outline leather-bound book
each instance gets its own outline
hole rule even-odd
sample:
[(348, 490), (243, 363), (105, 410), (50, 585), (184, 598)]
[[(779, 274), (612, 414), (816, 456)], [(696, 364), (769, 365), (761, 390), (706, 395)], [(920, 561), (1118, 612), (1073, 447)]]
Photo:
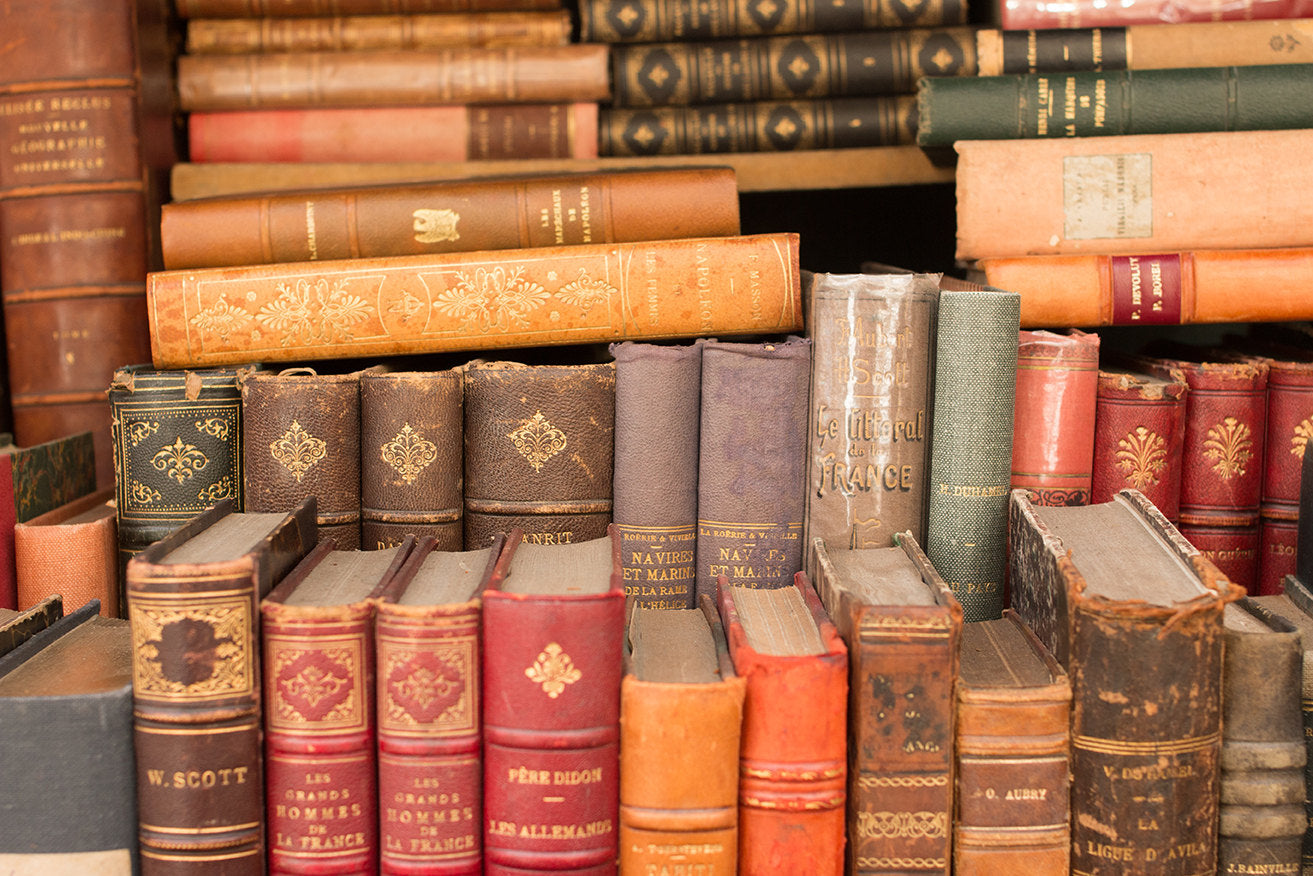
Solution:
[(16, 446), (9, 435), (0, 435), (0, 607), (17, 608), (17, 575), (15, 555), (14, 525), (27, 521), (95, 491), (97, 483), (94, 439), (90, 432), (82, 432), (57, 438), (34, 446)]
[(739, 856), (738, 830), (739, 744), (743, 720), (745, 680), (735, 674), (721, 622), (709, 598), (703, 597), (700, 609), (631, 610), (627, 627), (625, 674), (621, 682), (620, 865), (622, 873), (698, 872), (735, 873)]
[(742, 0), (719, 0), (703, 4), (685, 0), (645, 0), (627, 5), (619, 0), (585, 0), (579, 4), (580, 41), (610, 43), (648, 43), (673, 40), (689, 41), (795, 33), (817, 33), (966, 24), (967, 4), (958, 0), (935, 0), (912, 7), (887, 0), (867, 0), (831, 4), (801, 3), (767, 11)]
[(904, 531), (890, 547), (855, 549), (830, 546), (817, 537), (811, 540), (813, 574), (818, 592), (849, 650), (848, 714), (847, 863), (850, 874), (905, 872), (949, 874), (952, 865), (951, 844), (953, 836), (955, 697), (963, 623), (961, 605), (910, 534)]
[(0, 657), (2, 657), (60, 618), (64, 616), (62, 597), (58, 593), (44, 598), (31, 607), (23, 611), (0, 607)]
[(636, 156), (767, 152), (905, 145), (915, 143), (915, 98), (910, 95), (869, 95), (848, 97), (754, 100), (636, 108), (601, 107), (598, 114), (598, 149), (600, 156)]
[[(1056, 8), (1034, 0), (1025, 0), (1000, 9), (1000, 25), (1006, 29), (1090, 27), (1116, 27), (1191, 22), (1227, 22), (1252, 19), (1295, 19), (1313, 15), (1313, 9), (1303, 0), (1255, 0), (1242, 8), (1229, 7), (1221, 8), (1196, 0), (1173, 2), (1166, 0), (1140, 0), (1111, 7), (1082, 0)], [(1273, 47), (1276, 52), (1282, 43), (1278, 41)]]
[(861, 548), (890, 546), (896, 533), (910, 531), (920, 541), (924, 541), (933, 384), (935, 326), (939, 296), (937, 274), (873, 272), (858, 274), (815, 274), (809, 287), (807, 327), (813, 346), (807, 450), (806, 539), (821, 538), (834, 547)]
[(1085, 506), (1038, 506), (1021, 489), (1011, 494), (1009, 536), (1012, 607), (1067, 670), (1072, 684), (1071, 872), (1102, 876), (1214, 873), (1216, 867), (1222, 720), (1223, 607), (1244, 595), (1141, 495), (1133, 490), (1120, 491), (1111, 502)]
[(1266, 436), (1268, 364), (1260, 360), (1228, 361), (1204, 349), (1175, 345), (1154, 348), (1163, 356), (1131, 358), (1131, 365), (1159, 376), (1181, 374), (1188, 386), (1183, 446), (1179, 522), (1179, 531), (1211, 560), (1235, 583), (1252, 591), (1257, 581), (1259, 549), (1259, 516)]
[(113, 488), (107, 488), (73, 500), (53, 510), (13, 525), (17, 602), (20, 610), (26, 610), (53, 594), (60, 594), (65, 605), (76, 609), (93, 599), (99, 600), (101, 614), (107, 617), (126, 616), (126, 607), (120, 604), (119, 562)]
[(615, 365), (611, 363), (572, 365), (526, 365), (514, 362), (474, 362), (465, 371), (465, 450), (464, 543), (468, 549), (486, 545), (494, 534), (519, 527), (527, 540), (543, 545), (587, 541), (604, 536), (611, 521), (615, 393)]
[(184, 50), (188, 54), (241, 54), (265, 52), (340, 51), (391, 49), (430, 49), (461, 45), (482, 46), (535, 46), (564, 45), (570, 41), (570, 17), (566, 9), (536, 11), (349, 15), (293, 17), (288, 16), (211, 19), (193, 19), (186, 21)]
[(242, 445), (245, 509), (254, 512), (288, 511), (308, 497), (316, 497), (317, 519), (321, 539), (332, 539), (341, 551), (360, 548), (360, 372), (321, 375), (308, 368), (290, 368), (281, 372), (257, 371), (243, 374), (239, 382), (243, 420)]
[(432, 537), (421, 537), (402, 568), (379, 596), (375, 616), (380, 872), (388, 876), (482, 876), (482, 796), (481, 593), (505, 539), (500, 535), (491, 546), (466, 552), (438, 550)]
[(0, 658), (0, 721), (5, 729), (0, 742), (0, 780), (5, 790), (0, 806), (0, 867), (12, 874), (94, 873), (100, 876), (134, 876), (139, 866), (136, 815), (132, 697), (132, 640), (128, 621), (98, 616), (100, 605), (94, 599), (30, 637)]
[(1099, 335), (1073, 329), (1063, 333), (1024, 330), (1020, 332), (1016, 377), (1011, 487), (1029, 489), (1042, 505), (1082, 505), (1090, 502), (1099, 362)]
[(617, 107), (640, 107), (861, 95), (914, 93), (920, 76), (974, 76), (976, 72), (974, 31), (968, 26), (862, 30), (843, 33), (766, 36), (719, 40), (688, 40), (611, 46), (612, 104)]
[(350, 107), (606, 100), (610, 95), (606, 45), (570, 44), (560, 46), (482, 47), (455, 46), (437, 49), (286, 52), (260, 52), (241, 55), (180, 55), (176, 66), (179, 106), (184, 112), (325, 107)]
[[(621, 172), (564, 174), (264, 194), (177, 201), (162, 207), (161, 232), (165, 264), (169, 269), (481, 250), (738, 234), (739, 213), (734, 171), (730, 168), (674, 169)], [(653, 210), (653, 198), (662, 198), (662, 210)]]
[(998, 618), (1005, 604), (1007, 497), (1010, 482), (1018, 343), (1018, 295), (947, 277), (942, 279), (937, 328), (925, 553), (959, 598), (967, 621)]
[[(599, 243), (489, 251), (156, 272), (150, 275), (153, 356), (156, 367), (380, 356), (619, 341), (781, 333), (802, 328), (797, 234), (787, 232), (608, 244)], [(305, 308), (305, 319), (283, 319), (283, 313), (298, 314)]]
[(1304, 807), (1306, 752), (1301, 711), (1304, 650), (1298, 626), (1247, 597), (1224, 608), (1223, 733), (1219, 801), (1218, 873), (1299, 873), (1302, 843), (1307, 825)]
[(703, 346), (700, 442), (698, 460), (697, 554), (696, 593), (715, 596), (717, 578), (724, 575), (735, 585), (764, 588), (791, 587), (794, 574), (803, 568), (802, 534), (805, 511), (808, 387), (812, 343), (805, 338), (791, 338), (779, 343), (736, 343), (710, 340)]
[(127, 564), (128, 610), (132, 627), (134, 735), (142, 876), (208, 872), (262, 876), (265, 872), (265, 798), (263, 777), (260, 601), (316, 544), (317, 536), (313, 498), (288, 513), (234, 512), (232, 500), (224, 500), (133, 557)]
[(1107, 502), (1122, 489), (1134, 489), (1144, 494), (1172, 523), (1178, 520), (1187, 387), (1183, 375), (1168, 376), (1125, 370), (1113, 366), (1099, 372), (1095, 416), (1091, 503)]
[(848, 650), (806, 575), (799, 571), (789, 586), (770, 588), (735, 586), (722, 574), (717, 581), (717, 597), (735, 673), (746, 680), (739, 775), (739, 872), (745, 876), (768, 876), (785, 873), (807, 873), (816, 876), (840, 876), (844, 871), (848, 674)]
[(956, 773), (956, 811), (953, 840), (954, 873), (958, 876), (1007, 876), (1011, 874), (1067, 874), (1070, 856), (1070, 721), (1072, 690), (1068, 674), (1012, 610), (1004, 610), (1003, 618), (964, 624), (957, 694)]
[(277, 874), (368, 873), (377, 871), (379, 858), (375, 693), (374, 603), (413, 549), (416, 540), (406, 537), (399, 546), (373, 550), (337, 550), (331, 539), (319, 542), (260, 603), (264, 684), (264, 757), (268, 827), (268, 873)]
[(438, 550), (459, 550), (463, 543), (462, 514), (463, 492), (463, 375), (458, 369), (432, 372), (407, 372), (364, 371), (360, 376), (360, 467), (361, 545), (368, 550), (397, 545), (405, 535), (435, 537)]
[(662, 345), (627, 342), (610, 346), (615, 362), (615, 426), (613, 480), (613, 520), (620, 537), (627, 597), (649, 608), (694, 608), (698, 499), (698, 456), (700, 433), (700, 402), (703, 340), (684, 345)]
[(548, 545), (525, 543), (520, 532), (512, 529), (483, 595), (484, 873), (488, 876), (569, 873), (579, 876), (616, 876), (618, 859), (620, 698), (625, 617), (618, 537), (612, 534), (585, 542)]
[[(597, 157), (598, 101), (559, 101), (546, 103), (484, 104), (451, 104), (428, 106), (232, 110), (188, 113), (189, 161), (200, 164), (220, 162), (372, 163), (385, 162), (449, 162), (491, 160), (566, 158), (588, 159)], [(381, 129), (390, 132), (386, 139), (372, 135)]]
[(8, 356), (8, 380), (15, 438), (20, 445), (34, 445), (88, 429), (95, 435), (98, 486), (111, 486), (113, 471), (105, 387), (116, 367), (149, 359), (150, 351), (143, 291), (146, 274), (153, 261), (148, 202), (152, 200), (141, 135), (143, 59), (139, 52), (138, 16), (154, 5), (146, 0), (14, 0), (0, 13), (0, 92), (6, 96), (0, 126), (0, 224), (5, 228), (0, 248), (0, 278)]
[(332, 14), (345, 15), (369, 15), (386, 13), (407, 14), (426, 12), (468, 12), (474, 9), (521, 11), (558, 8), (558, 0), (477, 0), (444, 0), (440, 3), (433, 0), (175, 0), (176, 13), (183, 18), (312, 17)]
[(237, 511), (244, 509), (242, 442), (243, 420), (238, 378), (247, 368), (157, 371), (144, 364), (117, 369), (109, 385), (108, 396), (111, 405), (120, 563), (161, 538), (220, 500), (231, 499)]

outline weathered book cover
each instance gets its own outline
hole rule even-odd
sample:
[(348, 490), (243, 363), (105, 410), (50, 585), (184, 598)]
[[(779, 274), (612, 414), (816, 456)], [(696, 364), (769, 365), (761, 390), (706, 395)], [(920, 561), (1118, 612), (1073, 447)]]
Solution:
[(939, 299), (938, 274), (873, 272), (858, 274), (815, 274), (809, 286), (806, 324), (813, 349), (810, 378), (805, 539), (822, 538), (830, 546), (851, 548), (888, 547), (898, 532), (910, 531), (919, 540), (925, 539), (925, 513), (928, 488), (936, 319)]
[(437, 548), (433, 539), (424, 536), (379, 597), (375, 614), (380, 872), (389, 876), (481, 876), (483, 862), (481, 641), (482, 589), (505, 540), (499, 536), (491, 546), (471, 551), (445, 551)]
[(955, 745), (957, 797), (953, 839), (954, 873), (958, 876), (1003, 876), (1015, 873), (1068, 873), (1070, 856), (1070, 721), (1072, 689), (1066, 671), (1012, 610), (1005, 610), (1002, 618), (963, 625), (957, 695), (957, 723)]
[(954, 742), (957, 706), (954, 696), (963, 626), (962, 607), (911, 535), (904, 531), (890, 547), (850, 549), (811, 539), (812, 567), (817, 590), (849, 651), (848, 715), (847, 866), (852, 874), (906, 873), (947, 874), (951, 871), (955, 782)]
[(1173, 524), (1178, 520), (1179, 508), (1187, 387), (1183, 375), (1155, 375), (1111, 367), (1099, 372), (1095, 417), (1091, 504), (1106, 502), (1123, 489), (1134, 489), (1144, 494)]
[(662, 345), (627, 342), (610, 347), (615, 363), (615, 422), (613, 488), (613, 520), (620, 537), (627, 597), (651, 608), (694, 608), (695, 589), (702, 354), (703, 340), (684, 345)]
[(1060, 333), (1044, 330), (1019, 332), (1011, 472), (1011, 487), (1029, 489), (1041, 505), (1078, 505), (1090, 503), (1099, 366), (1099, 335), (1073, 329)]
[(269, 874), (375, 872), (379, 861), (375, 691), (374, 605), (415, 545), (414, 538), (404, 538), (399, 546), (375, 550), (337, 550), (331, 539), (318, 543), (260, 603), (264, 686), (264, 758), (269, 836), (268, 869)]
[(585, 0), (579, 4), (580, 41), (610, 43), (647, 43), (671, 40), (697, 41), (741, 36), (750, 37), (792, 33), (815, 33), (966, 24), (967, 4), (958, 0), (934, 0), (917, 4), (888, 0), (843, 0), (831, 3), (797, 2), (781, 6), (760, 5), (749, 0), (718, 0), (706, 4), (683, 0)]
[(770, 234), (363, 259), (151, 273), (148, 283), (154, 362), (160, 368), (213, 364), (375, 356), (614, 341), (787, 332), (802, 327), (797, 234)]
[(1046, 507), (1033, 504), (1024, 490), (1015, 490), (1010, 503), (1010, 574), (1013, 608), (1068, 671), (1072, 686), (1071, 870), (1092, 875), (1212, 873), (1216, 868), (1222, 721), (1223, 607), (1243, 594), (1141, 495), (1129, 489), (1100, 505)]
[(176, 13), (182, 18), (307, 17), (335, 14), (348, 15), (370, 15), (388, 12), (402, 14), (429, 12), (468, 12), (474, 9), (522, 11), (558, 8), (557, 0), (480, 0), (476, 3), (471, 0), (175, 0)]
[(360, 374), (360, 469), (361, 545), (369, 550), (398, 545), (404, 536), (434, 536), (439, 550), (459, 550), (463, 543), (463, 374), (457, 369), (432, 372), (404, 371), (367, 371)]
[(202, 869), (221, 861), (225, 873), (263, 876), (265, 869), (265, 805), (262, 736), (262, 690), (259, 601), (317, 542), (314, 499), (307, 499), (289, 513), (234, 513), (231, 500), (225, 500), (136, 555), (127, 565), (128, 608), (132, 627), (134, 736), (137, 769), (136, 784), (142, 866), (144, 876)]
[(485, 546), (495, 534), (518, 527), (526, 540), (541, 544), (561, 544), (603, 538), (612, 519), (615, 388), (615, 363), (568, 365), (526, 365), (514, 362), (474, 362), (465, 371), (464, 470), (464, 545), (469, 548)]
[(583, 876), (616, 876), (618, 859), (620, 699), (625, 618), (618, 538), (613, 534), (577, 544), (538, 545), (524, 542), (520, 532), (512, 530), (484, 593), (484, 872), (489, 876), (566, 871)]
[(620, 866), (623, 873), (677, 872), (682, 869), (735, 873), (739, 856), (738, 828), (739, 756), (746, 682), (734, 672), (723, 627), (710, 598), (703, 598), (701, 607), (664, 610), (631, 609), (627, 626), (625, 672), (621, 685), (620, 805)]
[(306, 498), (315, 497), (320, 538), (333, 539), (339, 549), (348, 550), (360, 547), (360, 372), (321, 374), (310, 368), (291, 368), (280, 372), (256, 371), (243, 374), (239, 382), (244, 429), (242, 446), (245, 510), (255, 512), (288, 511)]
[(756, 344), (709, 341), (703, 346), (700, 445), (698, 459), (697, 560), (696, 593), (714, 596), (719, 575), (738, 585), (765, 588), (792, 586), (793, 575), (803, 567), (802, 533), (805, 511), (806, 467), (805, 459), (811, 341), (792, 337), (785, 342)]
[(124, 617), (127, 606), (121, 603), (120, 568), (115, 520), (114, 489), (106, 488), (74, 500), (29, 520), (16, 523), (13, 528), (17, 603), (24, 611), (55, 593), (60, 594), (65, 605), (76, 608), (93, 599), (99, 600), (101, 614), (107, 617)]
[(925, 552), (961, 601), (966, 621), (1000, 617), (1003, 608), (1006, 565), (1007, 502), (1013, 441), (1018, 329), (1018, 295), (945, 277), (941, 282), (935, 361), (935, 380)]
[(739, 778), (739, 873), (747, 876), (805, 872), (817, 876), (840, 876), (844, 871), (844, 835), (847, 774), (846, 707), (848, 692), (848, 651), (806, 575), (798, 571), (791, 585), (769, 589), (733, 585), (723, 574), (717, 580), (717, 599), (735, 672), (746, 680)]

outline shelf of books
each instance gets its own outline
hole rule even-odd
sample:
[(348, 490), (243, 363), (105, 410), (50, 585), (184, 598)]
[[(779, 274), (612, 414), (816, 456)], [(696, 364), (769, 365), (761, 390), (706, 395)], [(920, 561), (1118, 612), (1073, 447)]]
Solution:
[[(453, 0), (442, 13), (420, 0), (11, 0), (0, 16), (0, 273), (13, 436), (0, 450), (0, 872), (219, 876), (314, 873), (424, 874), (1104, 876), (1313, 872), (1313, 350), (1313, 22), (1297, 0), (1253, 0), (1234, 12), (1200, 0), (1125, 0), (1114, 23), (1101, 0), (1003, 5), (970, 12), (957, 0), (812, 3), (695, 0)], [(952, 196), (951, 255), (923, 265), (914, 242), (874, 229), (922, 227), (933, 195)], [(859, 270), (827, 264), (802, 197), (817, 197)]]

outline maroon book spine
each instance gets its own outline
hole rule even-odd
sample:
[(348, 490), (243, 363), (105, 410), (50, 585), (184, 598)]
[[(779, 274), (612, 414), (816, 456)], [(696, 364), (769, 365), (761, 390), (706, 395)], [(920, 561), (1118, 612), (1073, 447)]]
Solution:
[(1178, 521), (1187, 388), (1183, 376), (1163, 378), (1123, 371), (1100, 371), (1096, 404), (1091, 505), (1109, 502), (1121, 489), (1135, 489), (1141, 492), (1172, 522)]
[(1269, 594), (1281, 592), (1281, 583), (1285, 575), (1295, 573), (1295, 551), (1303, 458), (1309, 438), (1313, 436), (1313, 361), (1268, 360), (1267, 428), (1260, 508), (1261, 549), (1256, 586), (1250, 593)]
[(511, 533), (484, 596), (483, 694), (484, 698), (484, 851), (486, 876), (521, 876), (532, 873), (562, 873), (613, 876), (617, 873), (619, 808), (619, 699), (624, 628), (624, 591), (618, 551), (614, 546), (610, 589), (600, 594), (512, 594), (496, 589), (522, 539)]

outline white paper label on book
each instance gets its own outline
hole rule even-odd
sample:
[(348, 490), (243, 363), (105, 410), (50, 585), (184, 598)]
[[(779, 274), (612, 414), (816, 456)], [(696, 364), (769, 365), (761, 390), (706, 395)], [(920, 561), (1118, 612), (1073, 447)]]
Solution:
[(1063, 159), (1063, 208), (1065, 237), (1075, 240), (1148, 238), (1153, 234), (1152, 174), (1152, 156), (1147, 152), (1103, 155), (1068, 156)]

